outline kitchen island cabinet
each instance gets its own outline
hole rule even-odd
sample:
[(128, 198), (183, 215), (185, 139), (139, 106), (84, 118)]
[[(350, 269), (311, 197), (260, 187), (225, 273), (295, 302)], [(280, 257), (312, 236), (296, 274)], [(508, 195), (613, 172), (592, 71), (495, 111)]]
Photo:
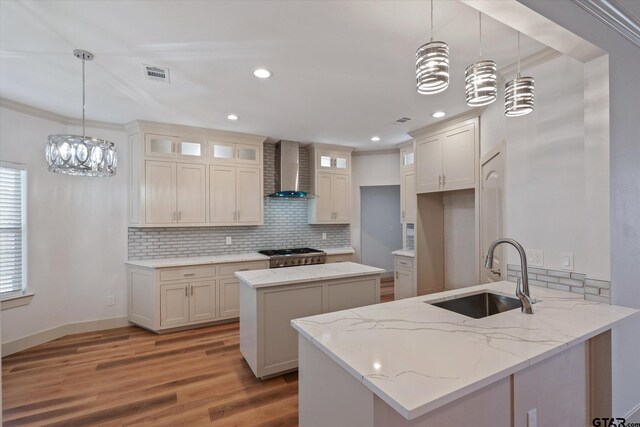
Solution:
[(254, 373), (257, 377), (264, 378), (295, 369), (298, 365), (297, 332), (291, 327), (290, 320), (300, 317), (375, 304), (380, 301), (380, 276), (385, 270), (349, 262), (336, 263), (251, 271), (236, 272), (236, 277), (240, 278), (240, 350)]
[(301, 425), (401, 426), (470, 425), (481, 427), (525, 427), (536, 416), (538, 426), (585, 426), (595, 416), (609, 416), (611, 397), (599, 382), (610, 378), (610, 329), (620, 322), (638, 314), (638, 310), (586, 301), (579, 295), (542, 288), (533, 291), (535, 313), (529, 316), (516, 309), (479, 319), (474, 319), (430, 304), (488, 291), (513, 296), (515, 285), (507, 281), (489, 284), (293, 320), (292, 324), (299, 334), (299, 405)]

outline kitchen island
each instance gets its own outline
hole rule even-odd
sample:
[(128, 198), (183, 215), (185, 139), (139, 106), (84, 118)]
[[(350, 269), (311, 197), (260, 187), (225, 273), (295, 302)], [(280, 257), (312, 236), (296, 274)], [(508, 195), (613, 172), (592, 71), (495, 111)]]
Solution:
[(301, 426), (404, 426), (471, 425), (479, 427), (528, 426), (537, 418), (537, 426), (571, 426), (588, 425), (593, 416), (611, 416), (610, 375), (610, 328), (624, 319), (637, 314), (637, 310), (586, 301), (579, 295), (542, 288), (533, 288), (535, 314), (529, 316), (516, 309), (477, 319), (438, 307), (430, 304), (488, 291), (513, 297), (515, 285), (509, 282), (498, 282), (493, 284), (477, 286), (294, 320), (292, 324), (299, 333), (299, 402)]
[(298, 340), (296, 331), (290, 325), (291, 319), (380, 303), (380, 276), (385, 270), (351, 262), (340, 263), (324, 264), (236, 272), (235, 276), (240, 280), (240, 350), (254, 373), (257, 377), (264, 378), (296, 369), (298, 365)]

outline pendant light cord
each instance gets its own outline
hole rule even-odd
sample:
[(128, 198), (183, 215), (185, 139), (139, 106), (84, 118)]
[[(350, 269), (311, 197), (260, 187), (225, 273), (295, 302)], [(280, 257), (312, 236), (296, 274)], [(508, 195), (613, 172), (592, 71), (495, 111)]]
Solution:
[(430, 15), (431, 26), (430, 27), (431, 30), (430, 41), (433, 41), (433, 4), (433, 0), (431, 0)]
[(82, 111), (82, 125), (83, 139), (86, 138), (85, 125), (85, 108), (86, 110), (85, 101), (85, 61), (86, 60), (82, 59), (82, 102), (83, 106)]
[(517, 72), (518, 78), (520, 75), (520, 33), (518, 30), (517, 39)]
[(483, 58), (482, 57), (482, 27), (481, 12), (479, 12), (479, 59)]

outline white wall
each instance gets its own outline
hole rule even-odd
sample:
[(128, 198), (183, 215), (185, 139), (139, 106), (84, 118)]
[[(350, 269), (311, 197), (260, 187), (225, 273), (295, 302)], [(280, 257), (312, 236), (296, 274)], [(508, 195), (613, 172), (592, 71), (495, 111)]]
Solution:
[(392, 252), (402, 248), (403, 241), (402, 232), (400, 200), (400, 186), (368, 186), (360, 187), (361, 209), (361, 263), (368, 265), (385, 269), (387, 273), (393, 274), (394, 268), (394, 261)]
[[(119, 164), (117, 176), (109, 178), (95, 178), (66, 176), (48, 172), (44, 152), (48, 134), (59, 133), (81, 133), (78, 129), (53, 121), (4, 108), (0, 108), (0, 160), (26, 164), (28, 185), (27, 191), (28, 235), (27, 250), (29, 290), (36, 293), (31, 304), (2, 311), (2, 339), (5, 343), (68, 323), (126, 316), (127, 301), (125, 268), (127, 237), (126, 207), (127, 203), (127, 155), (126, 132), (109, 129), (86, 129), (88, 135), (116, 142)], [(107, 298), (110, 294), (116, 296), (116, 306), (106, 306)]]
[[(637, 81), (637, 74), (640, 69), (640, 56), (638, 48), (570, 1), (518, 0), (523, 4), (603, 49), (609, 53), (610, 162), (611, 240), (611, 263), (612, 303), (640, 309), (640, 205), (640, 193), (638, 185), (640, 181), (640, 126), (637, 103), (640, 98), (640, 86)], [(613, 358), (613, 415), (623, 417), (640, 409), (640, 368), (637, 356), (640, 352), (640, 315), (614, 329), (612, 336)]]
[(444, 289), (455, 289), (478, 285), (478, 275), (476, 253), (475, 208), (475, 190), (462, 190), (443, 192), (444, 240)]
[[(525, 248), (544, 251), (544, 268), (561, 270), (560, 252), (574, 252), (574, 268), (576, 272), (586, 273), (589, 258), (585, 238), (585, 231), (589, 225), (589, 211), (586, 204), (583, 64), (571, 58), (563, 56), (526, 70), (525, 74), (535, 77), (535, 110), (524, 117), (505, 118), (502, 102), (495, 102), (486, 109), (481, 118), (481, 153), (484, 154), (503, 140), (506, 145), (506, 163), (505, 198), (507, 211), (506, 220), (507, 236), (517, 239)], [(507, 261), (512, 264), (519, 264), (519, 259), (515, 250), (509, 249)], [(590, 277), (609, 281), (609, 277)], [(498, 99), (504, 99), (502, 92)]]
[(353, 198), (352, 205), (352, 213), (351, 234), (352, 246), (355, 250), (354, 259), (359, 260), (361, 259), (360, 190), (360, 186), (400, 185), (400, 159), (399, 150), (395, 150), (389, 151), (385, 150), (380, 152), (353, 153), (352, 162), (352, 194)]

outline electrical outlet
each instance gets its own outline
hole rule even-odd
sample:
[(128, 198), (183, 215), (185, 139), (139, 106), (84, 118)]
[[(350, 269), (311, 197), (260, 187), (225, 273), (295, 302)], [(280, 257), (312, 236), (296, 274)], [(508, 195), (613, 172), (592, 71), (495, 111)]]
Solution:
[(560, 262), (561, 268), (562, 270), (573, 271), (574, 269), (574, 255), (573, 253), (563, 252), (564, 253), (560, 253)]
[(327, 238), (327, 234), (328, 233), (324, 232), (322, 234), (322, 240), (326, 240)]
[(527, 250), (526, 252), (527, 256), (527, 260), (528, 266), (539, 267), (543, 267), (544, 265), (544, 254), (542, 250)]
[(108, 295), (107, 298), (107, 305), (110, 306), (114, 306), (115, 304), (115, 295)]
[(537, 408), (533, 408), (527, 412), (527, 427), (537, 427)]
[(226, 244), (228, 245), (232, 244), (232, 237), (226, 237)]

